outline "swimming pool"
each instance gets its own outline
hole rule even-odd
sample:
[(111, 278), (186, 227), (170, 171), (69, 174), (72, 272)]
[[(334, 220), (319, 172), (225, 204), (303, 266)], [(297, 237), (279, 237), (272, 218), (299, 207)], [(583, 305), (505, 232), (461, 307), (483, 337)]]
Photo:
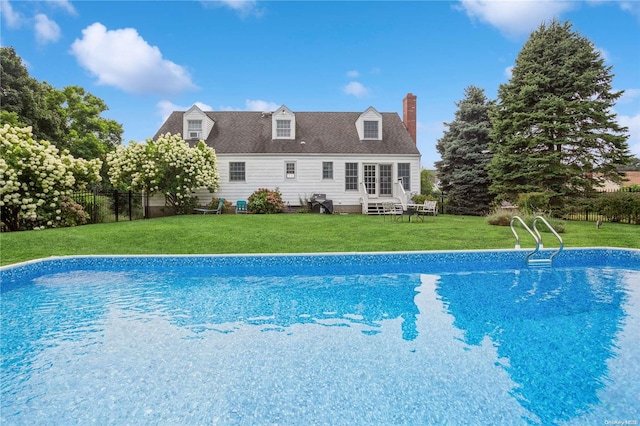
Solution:
[(2, 349), (2, 424), (478, 424), (584, 424), (640, 420), (640, 254), (640, 250), (604, 249), (566, 250), (554, 260), (554, 268), (527, 268), (523, 251), (498, 251), (242, 256), (110, 256), (55, 258), (2, 268)]

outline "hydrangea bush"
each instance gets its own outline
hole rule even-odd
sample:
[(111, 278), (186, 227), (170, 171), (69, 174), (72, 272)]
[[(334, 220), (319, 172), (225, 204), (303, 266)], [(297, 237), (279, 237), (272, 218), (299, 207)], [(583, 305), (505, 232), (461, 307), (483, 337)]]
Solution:
[(201, 140), (196, 147), (192, 148), (177, 134), (173, 135), (168, 133), (155, 140), (149, 139), (144, 143), (130, 142), (129, 146), (120, 146), (114, 151), (107, 155), (108, 170), (109, 179), (114, 186), (125, 190), (144, 191), (150, 195), (159, 192), (164, 194), (169, 205), (175, 208), (177, 212), (185, 211), (184, 206), (190, 203), (193, 191), (203, 188), (213, 192), (218, 188), (219, 180), (215, 151)]
[(72, 201), (69, 197), (72, 191), (84, 189), (88, 184), (101, 181), (100, 172), (102, 163), (99, 159), (87, 160), (72, 157), (67, 151), (60, 152), (54, 145), (47, 141), (36, 142), (32, 137), (31, 127), (21, 128), (6, 124), (0, 130), (0, 210), (3, 226), (10, 231), (25, 229), (43, 229), (49, 227), (66, 226), (86, 222), (86, 214), (80, 210), (67, 208)]
[(280, 192), (276, 187), (276, 190), (272, 190), (265, 188), (260, 188), (249, 196), (247, 207), (250, 212), (255, 213), (262, 214), (281, 213), (284, 209), (284, 203)]

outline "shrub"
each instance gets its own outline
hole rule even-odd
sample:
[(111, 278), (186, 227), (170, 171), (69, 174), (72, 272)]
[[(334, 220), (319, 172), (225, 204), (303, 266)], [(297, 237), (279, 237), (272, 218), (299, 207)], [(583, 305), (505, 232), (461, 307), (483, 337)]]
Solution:
[(517, 209), (510, 209), (496, 208), (491, 214), (487, 216), (487, 220), (490, 225), (501, 226), (509, 226), (511, 221), (513, 217), (520, 214)]
[(191, 196), (189, 195), (182, 198), (180, 203), (175, 204), (174, 206), (176, 210), (176, 214), (180, 215), (183, 214), (188, 214), (192, 213), (195, 208), (199, 207), (199, 201), (197, 196)]
[[(531, 214), (522, 214), (516, 209), (502, 209), (498, 208), (486, 218), (490, 225), (501, 226), (509, 226), (514, 216), (518, 216), (521, 217), (528, 227), (532, 229), (534, 220), (537, 215)], [(561, 220), (550, 218), (545, 218), (554, 229), (559, 233), (565, 233), (565, 224)], [(543, 223), (539, 222), (538, 229), (541, 232), (551, 232)]]
[(431, 195), (418, 194), (414, 194), (411, 198), (415, 204), (423, 204), (426, 200), (433, 201), (439, 201), (439, 199)]
[(160, 192), (164, 194), (169, 205), (174, 207), (176, 214), (191, 212), (192, 200), (191, 193), (200, 188), (206, 188), (212, 192), (216, 190), (219, 184), (219, 177), (215, 151), (200, 141), (197, 146), (192, 148), (183, 140), (179, 134), (173, 135), (168, 133), (155, 140), (149, 139), (144, 143), (131, 142), (128, 146), (119, 146), (114, 152), (107, 154), (108, 171), (111, 184), (115, 187), (136, 191), (144, 191), (150, 194)]
[[(227, 200), (226, 199), (223, 203), (222, 212), (220, 213), (233, 213), (235, 212), (231, 202)], [(206, 207), (208, 209), (217, 209), (219, 204), (220, 198), (214, 197), (211, 201)]]
[(89, 214), (84, 211), (83, 206), (76, 202), (68, 196), (61, 196), (59, 219), (60, 225), (68, 227), (86, 224), (89, 218)]
[(89, 161), (71, 156), (67, 151), (60, 152), (54, 145), (47, 141), (38, 142), (33, 139), (30, 127), (22, 128), (12, 127), (7, 124), (0, 128), (0, 216), (5, 227), (12, 231), (24, 229), (42, 229), (47, 227), (66, 226), (68, 222), (76, 224), (80, 219), (74, 218), (69, 221), (63, 218), (61, 203), (69, 203), (64, 197), (70, 195), (73, 190), (85, 188), (87, 184), (97, 182), (101, 179), (99, 173), (102, 163), (97, 159)]
[(518, 208), (523, 212), (527, 213), (532, 214), (536, 212), (543, 212), (548, 213), (550, 209), (550, 201), (553, 195), (552, 193), (542, 192), (535, 192), (531, 193), (525, 193), (519, 194), (517, 202)]
[(618, 222), (625, 218), (631, 223), (640, 224), (640, 193), (620, 191), (619, 192), (607, 193), (601, 194), (596, 200), (594, 204), (596, 211), (604, 216), (611, 222)]
[(310, 213), (309, 203), (310, 201), (309, 197), (305, 194), (304, 196), (299, 196), (299, 208), (296, 213)]
[(249, 211), (253, 213), (264, 214), (281, 213), (284, 209), (284, 203), (280, 192), (277, 187), (274, 191), (264, 188), (260, 188), (249, 196), (247, 206)]

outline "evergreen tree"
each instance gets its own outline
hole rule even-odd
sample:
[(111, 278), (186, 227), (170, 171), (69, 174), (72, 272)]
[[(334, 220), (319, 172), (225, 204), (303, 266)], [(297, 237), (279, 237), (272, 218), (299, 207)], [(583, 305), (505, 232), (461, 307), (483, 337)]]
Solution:
[(487, 99), (483, 90), (474, 86), (470, 86), (465, 89), (465, 98), (456, 104), (458, 108), (453, 121), (445, 124), (448, 128), (442, 138), (438, 140), (436, 147), (441, 156), (441, 161), (436, 163), (437, 170), (443, 192), (447, 193), (449, 202), (448, 209), (451, 213), (460, 214), (480, 215), (487, 213), (493, 197), (489, 193), (489, 180), (486, 168), (491, 158), (488, 150), (490, 141), (489, 137), (491, 126), (489, 116), (491, 104)]
[(493, 129), (491, 149), (493, 156), (489, 169), (489, 175), (492, 181), (491, 190), (500, 199), (515, 200), (520, 193), (543, 192), (551, 193), (558, 201), (563, 197), (591, 191), (606, 179), (620, 181), (620, 175), (616, 169), (630, 159), (625, 128), (617, 124), (612, 108), (623, 92), (613, 92), (611, 67), (605, 65), (602, 57), (589, 40), (573, 31), (571, 24), (554, 21), (547, 26), (542, 25), (532, 33), (517, 57), (511, 80), (499, 87), (497, 107), (491, 115)]

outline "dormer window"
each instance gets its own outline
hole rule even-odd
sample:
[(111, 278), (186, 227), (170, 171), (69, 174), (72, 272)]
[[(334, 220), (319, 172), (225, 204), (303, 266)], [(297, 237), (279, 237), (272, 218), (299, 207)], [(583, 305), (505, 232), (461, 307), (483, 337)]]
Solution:
[(379, 139), (378, 122), (379, 121), (365, 121), (363, 122), (364, 128), (364, 139)]
[(202, 120), (188, 120), (187, 125), (187, 131), (188, 139), (200, 139), (202, 134)]
[(183, 114), (182, 133), (184, 140), (207, 140), (208, 137), (215, 124), (213, 120), (197, 106), (194, 105)]
[(360, 140), (382, 140), (382, 115), (372, 107), (370, 107), (360, 115), (355, 124)]
[(291, 136), (291, 120), (276, 120), (276, 134), (277, 138), (290, 138)]
[(288, 140), (295, 139), (295, 128), (296, 130), (295, 114), (284, 105), (274, 112), (272, 114), (272, 139), (276, 140), (279, 139), (286, 139)]

